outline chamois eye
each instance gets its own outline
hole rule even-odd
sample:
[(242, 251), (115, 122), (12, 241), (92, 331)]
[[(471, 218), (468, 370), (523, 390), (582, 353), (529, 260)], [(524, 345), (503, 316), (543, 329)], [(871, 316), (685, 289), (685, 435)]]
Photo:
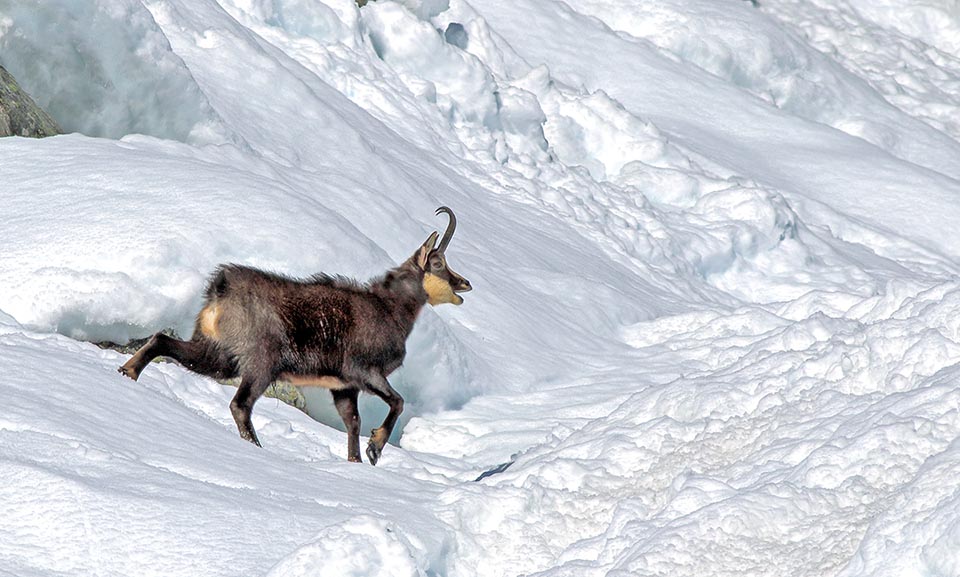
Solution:
[(437, 259), (438, 260), (433, 260), (431, 264), (431, 268), (434, 270), (441, 270), (444, 268), (444, 264), (441, 260)]

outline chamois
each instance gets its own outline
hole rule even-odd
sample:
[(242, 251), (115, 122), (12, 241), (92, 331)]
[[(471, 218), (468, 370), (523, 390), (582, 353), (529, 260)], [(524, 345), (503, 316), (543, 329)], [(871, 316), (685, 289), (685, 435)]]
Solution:
[(161, 333), (154, 334), (118, 371), (136, 381), (147, 364), (158, 355), (172, 358), (191, 371), (218, 378), (240, 377), (239, 387), (229, 406), (242, 438), (261, 447), (250, 418), (254, 404), (272, 382), (283, 379), (297, 386), (317, 386), (329, 389), (348, 434), (348, 461), (361, 462), (359, 443), (360, 421), (357, 404), (359, 391), (375, 394), (391, 407), (381, 426), (373, 430), (365, 454), (375, 466), (403, 408), (403, 400), (386, 379), (404, 361), (406, 340), (423, 305), (464, 302), (458, 294), (472, 289), (470, 282), (447, 267), (445, 252), (456, 228), (456, 217), (448, 207), (439, 207), (435, 213), (449, 215), (448, 227), (437, 246), (438, 232), (433, 232), (408, 260), (365, 285), (343, 277), (319, 274), (301, 281), (237, 264), (220, 265), (211, 277), (191, 340), (182, 341)]

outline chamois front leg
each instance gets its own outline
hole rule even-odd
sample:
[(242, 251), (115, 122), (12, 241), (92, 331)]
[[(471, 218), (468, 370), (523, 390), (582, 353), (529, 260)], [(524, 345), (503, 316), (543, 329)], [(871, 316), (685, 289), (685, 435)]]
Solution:
[(376, 373), (365, 382), (371, 391), (389, 405), (389, 412), (379, 428), (372, 430), (366, 453), (371, 464), (376, 465), (403, 409), (404, 403), (403, 398), (390, 385), (386, 378)]
[(360, 463), (361, 459), (359, 445), (360, 419), (358, 408), (358, 395), (359, 391), (355, 389), (346, 389), (342, 390), (332, 390), (335, 406), (344, 423), (348, 439), (348, 461)]

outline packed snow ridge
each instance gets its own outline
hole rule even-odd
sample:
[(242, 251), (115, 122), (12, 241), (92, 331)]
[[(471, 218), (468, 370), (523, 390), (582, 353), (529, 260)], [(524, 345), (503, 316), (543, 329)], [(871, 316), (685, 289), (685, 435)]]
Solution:
[[(960, 246), (954, 224), (960, 220), (960, 7), (956, 2), (741, 0), (376, 0), (359, 9), (354, 0), (0, 0), (0, 63), (70, 134), (42, 140), (0, 139), (0, 399), (0, 575), (196, 575), (492, 577), (687, 576), (960, 576)], [(408, 257), (440, 222), (432, 211), (452, 206), (460, 221), (449, 255), (474, 286), (462, 306), (426, 309), (407, 343), (406, 363), (390, 380), (407, 400), (403, 426), (377, 467), (347, 463), (345, 439), (326, 391), (307, 391), (310, 415), (264, 398), (253, 411), (263, 450), (239, 439), (228, 409), (233, 389), (169, 363), (150, 364), (136, 383), (114, 372), (129, 357), (89, 343), (140, 338), (167, 327), (189, 336), (208, 274), (221, 262), (238, 262), (300, 277), (321, 271), (369, 279)], [(365, 431), (378, 424), (386, 409), (375, 398), (360, 408)]]

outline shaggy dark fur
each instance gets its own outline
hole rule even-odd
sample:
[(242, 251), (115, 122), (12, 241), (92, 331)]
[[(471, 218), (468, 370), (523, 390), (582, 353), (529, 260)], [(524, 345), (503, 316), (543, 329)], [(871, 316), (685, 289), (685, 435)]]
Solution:
[(455, 293), (471, 290), (470, 282), (447, 268), (443, 253), (434, 247), (437, 236), (435, 232), (409, 260), (366, 285), (343, 277), (320, 274), (302, 281), (244, 266), (230, 264), (218, 267), (207, 286), (204, 306), (198, 316), (192, 340), (184, 342), (158, 332), (118, 371), (136, 380), (150, 361), (159, 355), (173, 358), (192, 371), (219, 378), (241, 377), (241, 382), (230, 407), (242, 438), (260, 444), (251, 422), (252, 406), (274, 380), (282, 378), (302, 386), (322, 386), (331, 389), (335, 404), (348, 432), (348, 460), (360, 462), (357, 396), (360, 390), (378, 396), (391, 407), (381, 427), (373, 431), (366, 453), (372, 464), (376, 464), (403, 408), (403, 400), (385, 378), (402, 364), (405, 354), (405, 342), (419, 313), (430, 297), (424, 287), (425, 268)]

